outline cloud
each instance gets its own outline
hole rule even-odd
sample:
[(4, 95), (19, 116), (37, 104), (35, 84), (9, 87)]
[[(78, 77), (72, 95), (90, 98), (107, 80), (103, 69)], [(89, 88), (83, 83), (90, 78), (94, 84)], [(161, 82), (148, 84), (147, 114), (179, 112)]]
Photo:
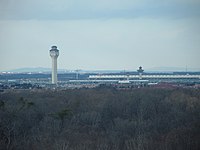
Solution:
[(150, 0), (105, 0), (46, 0), (2, 0), (0, 2), (0, 19), (18, 19), (22, 20), (31, 19), (35, 19), (44, 20), (42, 19), (51, 20), (79, 19), (83, 19), (114, 18), (124, 18), (147, 17), (165, 17), (169, 18), (196, 17), (200, 17), (200, 2), (197, 0), (168, 0), (168, 1)]
[(198, 26), (192, 25), (191, 24), (190, 20), (177, 20), (169, 21), (161, 19), (154, 19), (139, 18), (135, 19), (117, 19), (101, 20), (97, 19), (87, 20), (53, 20), (49, 21), (45, 20), (41, 21), (40, 20), (6, 21), (0, 21), (0, 33), (1, 31), (0, 40), (1, 45), (0, 56), (0, 70), (6, 70), (6, 68), (35, 67), (50, 67), (51, 63), (48, 51), (53, 44), (57, 45), (60, 50), (59, 63), (59, 68), (77, 69), (75, 68), (88, 69), (130, 69), (137, 68), (139, 64), (146, 67), (161, 66), (178, 66), (182, 67), (186, 65), (195, 67), (199, 67), (199, 49), (200, 45), (198, 41), (200, 40)]
[(50, 59), (48, 51), (51, 45), (56, 44), (62, 52), (59, 57), (60, 67), (73, 69), (77, 68), (88, 69), (126, 69), (136, 68), (140, 64), (151, 67), (158, 65), (163, 66), (180, 66), (182, 67), (186, 65), (195, 67), (199, 66), (200, 28), (199, 30), (200, 22), (200, 0), (167, 0), (167, 1), (153, 0), (61, 0), (0, 0), (0, 41), (1, 45), (0, 56), (0, 70), (8, 68), (14, 68), (31, 66), (35, 67), (40, 66), (50, 66)]

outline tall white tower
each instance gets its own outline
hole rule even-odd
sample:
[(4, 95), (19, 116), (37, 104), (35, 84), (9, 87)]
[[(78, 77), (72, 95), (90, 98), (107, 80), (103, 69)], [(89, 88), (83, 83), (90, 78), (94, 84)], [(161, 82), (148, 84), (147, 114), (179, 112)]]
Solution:
[(50, 55), (52, 59), (52, 84), (57, 84), (57, 59), (59, 55), (59, 49), (58, 51), (57, 46), (52, 46), (50, 51)]

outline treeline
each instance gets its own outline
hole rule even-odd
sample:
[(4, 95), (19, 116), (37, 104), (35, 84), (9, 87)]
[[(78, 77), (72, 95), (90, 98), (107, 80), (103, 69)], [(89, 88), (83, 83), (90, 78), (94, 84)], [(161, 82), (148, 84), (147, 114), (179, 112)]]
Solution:
[(200, 150), (200, 90), (194, 89), (142, 89), (118, 90), (111, 88), (106, 88), (102, 87), (94, 89), (81, 89), (58, 91), (48, 90), (25, 90), (7, 91), (0, 94), (0, 149), (3, 150), (92, 150)]

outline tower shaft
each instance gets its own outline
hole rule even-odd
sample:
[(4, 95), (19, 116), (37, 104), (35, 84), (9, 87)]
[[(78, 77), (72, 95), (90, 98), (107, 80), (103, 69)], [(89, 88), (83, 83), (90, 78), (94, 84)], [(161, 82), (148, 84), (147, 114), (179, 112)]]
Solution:
[(52, 57), (52, 84), (57, 84), (57, 57)]

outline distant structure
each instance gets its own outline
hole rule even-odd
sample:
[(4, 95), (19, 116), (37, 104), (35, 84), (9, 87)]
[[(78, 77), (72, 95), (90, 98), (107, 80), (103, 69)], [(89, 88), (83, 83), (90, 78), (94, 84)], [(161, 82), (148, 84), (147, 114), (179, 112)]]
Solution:
[(115, 83), (126, 83), (151, 82), (155, 83), (160, 82), (188, 82), (195, 81), (200, 82), (200, 75), (198, 74), (186, 74), (168, 73), (144, 73), (144, 71), (142, 67), (140, 66), (136, 73), (125, 74), (105, 74), (97, 75), (99, 74), (93, 75), (89, 75), (89, 80), (92, 82), (99, 82), (104, 83), (108, 82)]
[(139, 74), (139, 78), (141, 81), (142, 77), (142, 74), (144, 71), (141, 66), (140, 66), (138, 70), (137, 71)]
[(52, 84), (57, 84), (57, 59), (59, 55), (59, 49), (58, 51), (57, 46), (52, 46), (50, 50), (50, 55), (52, 59)]
[(82, 70), (78, 69), (74, 71), (76, 71), (76, 80), (78, 80), (79, 76), (79, 72)]

